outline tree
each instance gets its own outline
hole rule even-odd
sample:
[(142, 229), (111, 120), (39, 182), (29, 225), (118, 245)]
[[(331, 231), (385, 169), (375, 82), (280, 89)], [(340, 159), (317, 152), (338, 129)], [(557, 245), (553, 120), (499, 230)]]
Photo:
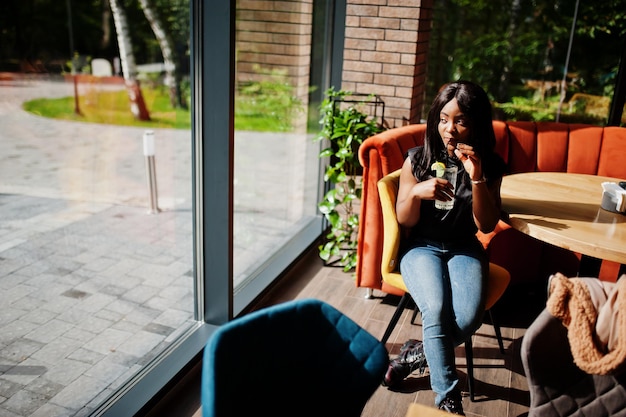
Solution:
[[(512, 49), (509, 47), (509, 53), (504, 56), (504, 63), (500, 80), (500, 84), (497, 93), (497, 101), (503, 102), (509, 100), (509, 88), (511, 80), (512, 67), (513, 63), (512, 56)], [(507, 41), (514, 45), (517, 35), (519, 15), (521, 8), (520, 0), (511, 0), (509, 24), (507, 32)]]
[(136, 119), (141, 120), (151, 120), (137, 79), (137, 68), (132, 48), (132, 44), (125, 11), (121, 6), (119, 0), (110, 0), (110, 4), (116, 31), (123, 75), (131, 104), (131, 110)]
[(164, 83), (169, 89), (170, 102), (173, 107), (186, 107), (180, 93), (180, 73), (176, 61), (172, 39), (162, 22), (156, 9), (150, 0), (139, 0), (142, 10), (152, 29), (159, 44), (163, 57), (165, 68), (165, 78)]
[[(428, 67), (428, 79), (427, 100), (429, 102), (443, 83), (460, 78), (470, 79), (482, 85), (496, 102), (504, 102), (529, 93), (525, 86), (526, 80), (553, 81), (562, 79), (576, 0), (535, 0), (531, 2), (516, 0), (443, 0), (434, 2), (433, 21)], [(626, 34), (626, 0), (609, 0), (602, 2), (581, 2), (569, 69), (573, 78), (568, 89), (579, 88), (590, 94), (602, 95), (613, 90), (613, 84)]]

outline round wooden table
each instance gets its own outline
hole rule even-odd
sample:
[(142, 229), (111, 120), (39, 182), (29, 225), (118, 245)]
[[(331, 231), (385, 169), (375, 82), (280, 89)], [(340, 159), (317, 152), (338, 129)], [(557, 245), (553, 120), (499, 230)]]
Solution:
[(600, 207), (603, 190), (601, 184), (605, 182), (618, 182), (622, 179), (581, 174), (546, 172), (532, 172), (508, 175), (503, 178), (501, 190), (503, 210), (508, 213), (510, 226), (533, 237), (556, 246), (598, 259), (603, 259), (626, 264), (626, 215), (607, 211)]

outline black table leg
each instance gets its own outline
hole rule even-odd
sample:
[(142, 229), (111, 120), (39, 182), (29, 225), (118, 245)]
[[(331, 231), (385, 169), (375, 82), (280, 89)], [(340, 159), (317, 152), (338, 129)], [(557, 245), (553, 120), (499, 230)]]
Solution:
[(581, 255), (581, 260), (579, 266), (579, 270), (578, 277), (599, 277), (599, 274), (602, 261), (601, 259), (596, 258), (585, 255)]

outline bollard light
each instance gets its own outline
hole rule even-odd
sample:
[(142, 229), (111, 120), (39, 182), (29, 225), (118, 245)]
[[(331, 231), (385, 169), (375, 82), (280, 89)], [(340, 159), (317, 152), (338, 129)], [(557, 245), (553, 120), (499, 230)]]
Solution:
[(150, 130), (148, 130), (144, 132), (143, 138), (143, 142), (144, 156), (153, 156), (155, 155), (154, 132)]
[(154, 132), (150, 130), (144, 131), (143, 140), (144, 155), (146, 159), (146, 164), (147, 182), (149, 191), (150, 207), (149, 214), (154, 214), (159, 212), (158, 203), (158, 196), (156, 176), (155, 157), (154, 158), (155, 153)]

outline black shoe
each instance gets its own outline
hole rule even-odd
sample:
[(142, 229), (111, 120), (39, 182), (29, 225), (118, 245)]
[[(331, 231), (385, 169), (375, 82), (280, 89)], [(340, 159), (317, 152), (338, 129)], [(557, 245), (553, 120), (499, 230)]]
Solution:
[(423, 374), (427, 363), (423, 348), (422, 342), (417, 340), (411, 339), (404, 344), (401, 348), (399, 356), (390, 361), (388, 369), (384, 377), (383, 384), (385, 386), (392, 387), (398, 384), (414, 371), (419, 369), (419, 375)]
[(401, 354), (406, 351), (415, 347), (422, 344), (422, 342), (416, 339), (410, 339), (404, 343), (401, 347), (400, 350), (400, 354)]
[(460, 415), (465, 416), (462, 406), (461, 394), (457, 391), (453, 391), (446, 396), (441, 402), (438, 407), (440, 409), (452, 414)]

